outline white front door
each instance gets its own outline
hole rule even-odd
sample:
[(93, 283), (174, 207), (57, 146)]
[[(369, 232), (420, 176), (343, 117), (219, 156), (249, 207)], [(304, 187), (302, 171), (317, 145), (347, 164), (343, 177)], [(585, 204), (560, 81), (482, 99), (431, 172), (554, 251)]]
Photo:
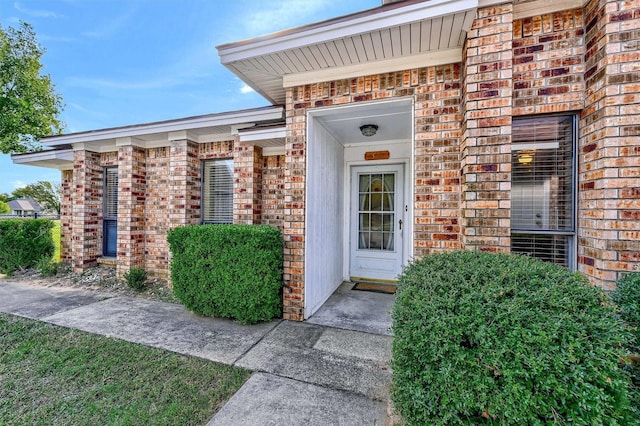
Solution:
[(404, 201), (404, 167), (401, 163), (392, 165), (364, 166), (352, 166), (351, 171), (350, 257), (350, 276), (353, 281), (395, 281), (402, 270), (403, 256)]

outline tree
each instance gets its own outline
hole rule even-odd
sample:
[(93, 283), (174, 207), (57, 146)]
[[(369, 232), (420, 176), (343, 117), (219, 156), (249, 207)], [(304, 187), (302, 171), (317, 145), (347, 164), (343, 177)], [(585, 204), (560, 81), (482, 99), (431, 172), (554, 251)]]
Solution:
[(10, 208), (8, 204), (6, 202), (2, 201), (0, 201), (0, 214), (5, 214), (10, 212)]
[(46, 181), (38, 181), (37, 183), (28, 185), (24, 187), (14, 190), (12, 194), (12, 199), (25, 198), (32, 198), (42, 206), (45, 210), (55, 211), (60, 215), (61, 201), (61, 185), (56, 183), (56, 184)]
[(21, 22), (18, 28), (8, 27), (5, 31), (0, 25), (0, 151), (6, 154), (41, 150), (43, 146), (37, 141), (42, 137), (62, 133), (63, 123), (57, 118), (62, 109), (62, 99), (55, 91), (55, 87), (51, 82), (50, 75), (41, 75), (42, 65), (40, 60), (45, 51), (37, 42), (35, 33), (29, 24)]

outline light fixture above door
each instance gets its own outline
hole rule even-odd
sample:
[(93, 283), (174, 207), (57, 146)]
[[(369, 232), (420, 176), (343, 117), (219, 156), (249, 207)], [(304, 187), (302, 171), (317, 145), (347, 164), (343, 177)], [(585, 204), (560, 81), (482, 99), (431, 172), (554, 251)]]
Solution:
[(360, 130), (363, 136), (368, 137), (374, 136), (377, 132), (378, 128), (378, 126), (374, 124), (367, 124), (360, 126)]

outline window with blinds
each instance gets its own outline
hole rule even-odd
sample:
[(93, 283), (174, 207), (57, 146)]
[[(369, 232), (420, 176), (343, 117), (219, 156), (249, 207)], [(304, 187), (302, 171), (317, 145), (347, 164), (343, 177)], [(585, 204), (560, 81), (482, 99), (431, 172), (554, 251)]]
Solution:
[(115, 257), (117, 253), (117, 227), (118, 193), (118, 169), (114, 167), (104, 168), (104, 187), (103, 234), (103, 255), (109, 257)]
[(105, 171), (104, 198), (104, 219), (117, 219), (118, 190), (118, 168), (106, 168)]
[(513, 120), (512, 135), (512, 181), (511, 204), (512, 251), (527, 254), (551, 262), (572, 266), (572, 244), (575, 233), (575, 217), (574, 213), (575, 193), (575, 172), (574, 168), (575, 146), (574, 116), (540, 116)]
[(230, 159), (226, 160), (217, 160), (205, 161), (203, 164), (203, 185), (202, 208), (202, 219), (203, 223), (233, 223), (233, 160)]

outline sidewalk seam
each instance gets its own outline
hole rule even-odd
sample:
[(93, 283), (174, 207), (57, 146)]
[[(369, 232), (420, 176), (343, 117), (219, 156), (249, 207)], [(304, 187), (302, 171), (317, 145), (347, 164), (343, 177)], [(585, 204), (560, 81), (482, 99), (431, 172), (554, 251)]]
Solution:
[(263, 340), (264, 340), (266, 336), (267, 336), (276, 330), (284, 321), (283, 319), (278, 319), (278, 324), (277, 322), (276, 326), (271, 329), (257, 340), (257, 341), (241, 354), (234, 360), (232, 361), (230, 365), (238, 367), (236, 364), (243, 358)]

